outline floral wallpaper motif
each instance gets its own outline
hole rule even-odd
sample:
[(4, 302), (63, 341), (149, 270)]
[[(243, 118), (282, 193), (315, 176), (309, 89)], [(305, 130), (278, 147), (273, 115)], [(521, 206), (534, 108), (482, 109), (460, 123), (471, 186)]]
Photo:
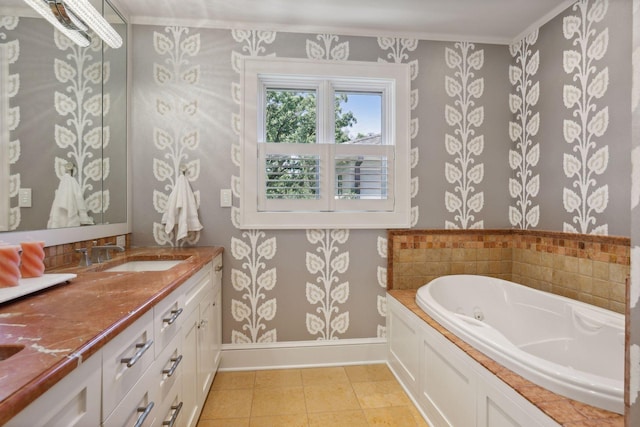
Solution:
[[(196, 57), (200, 53), (201, 41), (199, 32), (190, 35), (191, 29), (185, 27), (171, 26), (164, 28), (164, 33), (155, 31), (153, 37), (154, 52), (163, 57), (162, 63), (154, 63), (153, 78), (156, 85), (168, 90), (158, 91), (161, 95), (156, 98), (155, 111), (162, 125), (153, 128), (153, 146), (160, 152), (161, 157), (153, 157), (153, 175), (158, 182), (165, 183), (162, 190), (153, 190), (153, 206), (158, 214), (162, 214), (166, 211), (170, 193), (173, 189), (180, 173), (184, 173), (190, 183), (197, 181), (200, 174), (200, 158), (193, 158), (200, 146), (200, 133), (198, 129), (199, 113), (198, 99), (192, 92), (182, 88), (194, 87), (200, 83), (200, 66), (191, 64), (190, 58)], [(155, 241), (158, 245), (180, 246), (198, 243), (201, 232), (189, 232), (188, 236), (179, 242), (175, 242), (174, 230), (167, 235), (164, 225), (159, 221), (153, 223), (153, 233)], [(195, 190), (194, 194), (198, 207), (200, 204), (200, 190)], [(181, 96), (185, 93), (191, 95)]]
[[(411, 71), (411, 78), (412, 82), (417, 79), (419, 72), (419, 61), (416, 59), (410, 60), (409, 52), (415, 51), (418, 46), (418, 40), (405, 38), (380, 37), (377, 39), (379, 47), (383, 50), (388, 51), (385, 58), (378, 58), (378, 62), (386, 62), (401, 63), (408, 61)], [(411, 131), (410, 133), (412, 141), (418, 136), (419, 128), (419, 120), (416, 116), (411, 118)], [(410, 99), (412, 112), (417, 109), (419, 101), (419, 91), (416, 89), (412, 89)], [(414, 146), (411, 151), (411, 165), (412, 171), (417, 166), (419, 159), (419, 148)], [(416, 205), (411, 207), (411, 228), (417, 224), (419, 217), (419, 206)], [(415, 199), (419, 190), (419, 182), (418, 177), (413, 177), (411, 181), (411, 198)]]
[(607, 184), (601, 184), (600, 177), (607, 171), (609, 160), (608, 145), (600, 144), (609, 125), (609, 109), (598, 102), (606, 93), (609, 85), (609, 67), (600, 64), (607, 52), (609, 41), (609, 28), (599, 29), (596, 25), (604, 19), (609, 5), (609, 0), (600, 0), (594, 1), (580, 0), (570, 8), (577, 14), (565, 17), (563, 23), (563, 37), (570, 41), (572, 48), (563, 51), (563, 61), (564, 71), (572, 76), (573, 84), (564, 85), (563, 94), (564, 106), (571, 111), (571, 118), (564, 120), (563, 129), (564, 140), (571, 146), (571, 153), (564, 153), (563, 164), (565, 176), (573, 180), (570, 187), (565, 187), (563, 191), (563, 202), (566, 212), (573, 214), (570, 222), (564, 222), (563, 229), (566, 232), (608, 235), (608, 224), (598, 224), (597, 214), (602, 214), (608, 206), (609, 198), (609, 189)]
[(310, 40), (306, 40), (306, 49), (307, 57), (311, 59), (344, 60), (347, 60), (349, 56), (349, 43), (347, 42), (338, 43), (332, 47), (332, 42), (338, 42), (339, 38), (338, 36), (329, 34), (320, 34), (315, 37), (320, 43)]
[(467, 42), (454, 44), (454, 49), (447, 47), (445, 51), (445, 61), (448, 67), (454, 71), (453, 76), (445, 76), (445, 89), (448, 96), (453, 99), (453, 104), (445, 105), (445, 118), (448, 126), (453, 127), (453, 133), (447, 133), (445, 137), (445, 145), (447, 153), (454, 158), (453, 163), (445, 162), (445, 176), (448, 183), (454, 186), (452, 191), (445, 191), (445, 204), (447, 211), (454, 214), (454, 221), (445, 220), (445, 229), (484, 229), (484, 220), (476, 220), (476, 214), (480, 213), (484, 205), (484, 191), (477, 192), (475, 186), (482, 183), (484, 176), (484, 163), (475, 163), (484, 150), (484, 136), (475, 134), (484, 121), (484, 106), (476, 106), (476, 101), (482, 97), (484, 90), (484, 78), (475, 78), (475, 71), (479, 71), (484, 66), (484, 49), (476, 50), (475, 45)]
[[(20, 139), (11, 140), (11, 132), (16, 130), (20, 122), (20, 106), (11, 106), (11, 99), (17, 95), (20, 89), (20, 77), (19, 73), (11, 74), (10, 66), (18, 60), (20, 53), (20, 44), (18, 39), (6, 41), (11, 31), (16, 29), (19, 23), (19, 18), (12, 16), (0, 16), (0, 93), (5, 94), (1, 97), (0, 114), (0, 122), (1, 126), (0, 133), (0, 161), (5, 162), (8, 166), (16, 164), (20, 157)], [(20, 210), (18, 206), (11, 207), (11, 200), (17, 197), (20, 186), (20, 173), (10, 174), (9, 169), (2, 165), (5, 175), (0, 178), (3, 190), (8, 189), (8, 199), (0, 202), (8, 216), (4, 219), (1, 215), (0, 230), (15, 230), (21, 222)]]
[[(241, 293), (240, 300), (232, 297), (231, 308), (233, 319), (242, 324), (240, 332), (234, 325), (231, 334), (231, 342), (235, 344), (242, 343), (268, 343), (277, 341), (277, 329), (270, 329), (266, 322), (272, 321), (277, 313), (277, 298), (269, 298), (268, 292), (272, 291), (277, 283), (277, 268), (268, 268), (265, 262), (273, 259), (277, 251), (277, 241), (275, 237), (267, 237), (265, 232), (258, 230), (250, 230), (241, 233), (243, 240), (233, 236), (231, 243), (231, 251), (234, 258), (242, 263), (242, 269), (232, 268), (231, 273), (232, 288)], [(266, 45), (273, 44), (277, 33), (266, 31), (232, 30), (232, 38), (241, 45), (240, 51), (232, 50), (232, 68), (238, 74), (242, 71), (240, 62), (243, 56), (258, 56), (266, 53)], [(241, 88), (239, 83), (233, 81), (231, 89), (233, 102), (238, 106), (238, 111), (232, 113), (232, 128), (236, 137), (231, 148), (232, 161), (239, 174), (241, 159), (241, 123), (239, 109), (241, 102)], [(236, 198), (240, 198), (240, 177), (234, 174), (231, 178), (232, 192)], [(239, 207), (233, 206), (231, 210), (232, 224), (239, 230)]]
[(310, 282), (306, 282), (306, 297), (308, 302), (313, 305), (319, 305), (316, 309), (317, 315), (310, 313), (306, 313), (306, 324), (309, 334), (317, 336), (317, 340), (334, 340), (339, 338), (337, 334), (344, 334), (349, 327), (349, 311), (340, 311), (340, 304), (345, 304), (349, 297), (349, 281), (340, 282), (340, 274), (345, 274), (349, 267), (349, 251), (340, 252), (339, 244), (344, 246), (349, 240), (349, 230), (307, 230), (306, 234), (308, 242), (317, 246), (315, 250), (318, 254), (311, 252), (306, 252), (306, 266), (309, 273), (317, 275), (316, 281), (319, 285)]
[(251, 230), (242, 233), (242, 237), (249, 241), (247, 242), (233, 236), (231, 243), (231, 253), (235, 259), (242, 262), (242, 270), (234, 268), (231, 273), (232, 286), (238, 292), (242, 293), (241, 300), (233, 299), (231, 309), (234, 320), (243, 324), (240, 332), (234, 328), (232, 332), (232, 343), (265, 343), (277, 341), (277, 329), (267, 329), (265, 322), (273, 320), (277, 312), (277, 302), (275, 298), (268, 299), (267, 291), (272, 291), (277, 282), (277, 272), (275, 268), (267, 268), (265, 261), (271, 260), (277, 252), (276, 237), (267, 238), (264, 232), (257, 230)]
[(515, 150), (509, 150), (509, 164), (516, 177), (509, 180), (509, 191), (511, 198), (515, 200), (515, 205), (509, 206), (509, 220), (512, 226), (522, 229), (535, 228), (538, 224), (540, 216), (540, 207), (534, 201), (540, 190), (540, 176), (534, 169), (540, 160), (540, 145), (533, 140), (540, 128), (540, 113), (533, 111), (540, 97), (539, 81), (533, 81), (539, 67), (539, 51), (532, 48), (538, 37), (538, 30), (535, 30), (520, 41), (510, 46), (510, 52), (517, 65), (509, 66), (509, 79), (516, 92), (509, 95), (509, 107), (516, 120), (509, 123), (509, 134), (511, 141), (515, 143)]
[(102, 156), (102, 150), (110, 144), (110, 126), (102, 126), (102, 118), (110, 113), (110, 93), (102, 93), (102, 84), (110, 79), (110, 61), (102, 62), (102, 41), (97, 37), (93, 37), (90, 45), (84, 48), (77, 45), (57, 30), (54, 30), (54, 41), (59, 50), (65, 52), (64, 59), (56, 58), (54, 62), (54, 74), (58, 82), (66, 84), (64, 92), (56, 91), (54, 95), (54, 103), (56, 111), (59, 115), (66, 118), (65, 125), (55, 125), (54, 138), (58, 147), (66, 151), (66, 158), (56, 157), (54, 166), (56, 175), (60, 180), (66, 172), (66, 164), (72, 162), (75, 168), (74, 176), (77, 180), (84, 194), (91, 192), (85, 198), (86, 210), (98, 214), (108, 211), (110, 200), (109, 189), (102, 191), (102, 181), (108, 179), (110, 171), (110, 158)]

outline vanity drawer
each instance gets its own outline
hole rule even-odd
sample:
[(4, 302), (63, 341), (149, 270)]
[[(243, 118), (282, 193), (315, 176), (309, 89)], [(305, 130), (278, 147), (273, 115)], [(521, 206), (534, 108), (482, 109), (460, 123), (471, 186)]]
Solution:
[(183, 359), (181, 338), (178, 334), (167, 346), (161, 354), (157, 357), (152, 369), (152, 374), (159, 392), (159, 401), (163, 401), (168, 398), (176, 384), (180, 385), (182, 376), (183, 366)]
[(161, 353), (172, 339), (176, 337), (182, 323), (183, 323), (186, 313), (184, 312), (185, 304), (184, 305), (185, 298), (183, 288), (178, 288), (154, 307), (154, 329), (155, 351), (156, 358)]
[[(160, 415), (159, 408), (159, 403), (157, 384), (148, 372), (136, 383), (133, 386), (104, 422), (102, 427), (118, 427), (139, 425), (141, 427), (148, 427), (158, 425), (156, 418)], [(142, 424), (135, 424), (140, 420)]]
[(153, 311), (149, 311), (128, 328), (113, 339), (103, 350), (103, 365), (102, 369), (103, 379), (102, 383), (103, 409), (103, 418), (107, 418), (131, 388), (137, 383), (154, 360)]
[(179, 384), (176, 384), (171, 388), (170, 393), (164, 401), (163, 400), (158, 409), (156, 425), (160, 426), (161, 425), (169, 427), (184, 426), (185, 422), (186, 412), (182, 398), (182, 389)]

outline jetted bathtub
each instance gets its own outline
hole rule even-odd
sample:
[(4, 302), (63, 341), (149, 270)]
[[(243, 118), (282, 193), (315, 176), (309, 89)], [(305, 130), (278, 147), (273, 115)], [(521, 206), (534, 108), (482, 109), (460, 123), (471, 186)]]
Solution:
[(542, 387), (575, 400), (618, 413), (624, 414), (624, 316), (614, 312), (500, 279), (474, 275), (451, 275), (437, 278), (419, 289), (415, 301), (426, 313), (448, 330), (492, 359)]

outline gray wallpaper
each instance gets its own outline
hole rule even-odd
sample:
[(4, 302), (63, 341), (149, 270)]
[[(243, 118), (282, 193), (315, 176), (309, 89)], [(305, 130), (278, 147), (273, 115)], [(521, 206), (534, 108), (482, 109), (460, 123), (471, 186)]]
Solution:
[[(239, 196), (240, 95), (238, 59), (243, 55), (370, 61), (397, 61), (412, 64), (412, 188), (413, 226), (417, 228), (533, 228), (562, 231), (576, 226), (574, 204), (562, 200), (567, 188), (575, 192), (576, 172), (567, 177), (566, 154), (575, 155), (576, 138), (566, 141), (565, 120), (575, 120), (576, 104), (563, 99), (564, 86), (575, 84), (577, 71), (564, 66), (565, 51), (576, 49), (574, 32), (565, 38), (565, 16), (581, 16), (582, 11), (569, 9), (522, 42), (509, 46), (391, 38), (150, 26), (133, 26), (133, 148), (134, 245), (221, 245), (225, 247), (223, 286), (224, 343), (246, 343), (383, 337), (385, 333), (386, 233), (380, 230), (239, 230), (236, 223)], [(588, 14), (595, 32), (586, 43), (587, 55), (594, 55), (592, 79), (607, 68), (608, 79), (589, 100), (594, 106), (589, 115), (607, 108), (608, 122), (597, 127), (581, 122), (580, 126), (595, 135), (582, 169), (592, 170), (584, 198), (591, 206), (587, 232), (629, 236), (630, 232), (629, 92), (630, 2), (605, 0), (605, 10)], [(164, 205), (182, 165), (187, 166), (189, 182), (198, 196), (200, 219), (205, 228), (181, 243), (164, 233), (160, 224)], [(231, 187), (235, 198), (232, 209), (219, 207), (219, 190)], [(607, 48), (594, 54), (593, 38), (606, 30)], [(590, 196), (605, 185), (608, 197)], [(527, 133), (514, 131), (513, 122), (522, 124)], [(604, 146), (598, 161), (589, 159)], [(523, 80), (529, 89), (518, 90), (518, 82)], [(523, 185), (519, 172), (528, 176)], [(517, 115), (532, 112), (525, 120)]]
[(631, 426), (640, 424), (640, 306), (637, 302), (640, 298), (640, 1), (634, 0), (633, 5), (632, 61), (633, 77), (631, 88), (632, 134), (632, 153), (631, 158), (632, 162), (631, 215), (631, 283), (629, 295), (630, 305), (630, 362), (627, 367), (630, 375), (629, 394), (629, 401), (631, 408), (627, 414), (626, 425)]

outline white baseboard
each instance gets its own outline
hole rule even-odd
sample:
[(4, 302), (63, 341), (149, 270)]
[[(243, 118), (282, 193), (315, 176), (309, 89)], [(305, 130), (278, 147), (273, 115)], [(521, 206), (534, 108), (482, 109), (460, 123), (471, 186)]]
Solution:
[(219, 370), (224, 371), (277, 369), (324, 366), (333, 366), (380, 363), (387, 363), (387, 338), (372, 338), (370, 339), (351, 339), (328, 341), (306, 341), (263, 344), (226, 344), (222, 346), (222, 356)]

